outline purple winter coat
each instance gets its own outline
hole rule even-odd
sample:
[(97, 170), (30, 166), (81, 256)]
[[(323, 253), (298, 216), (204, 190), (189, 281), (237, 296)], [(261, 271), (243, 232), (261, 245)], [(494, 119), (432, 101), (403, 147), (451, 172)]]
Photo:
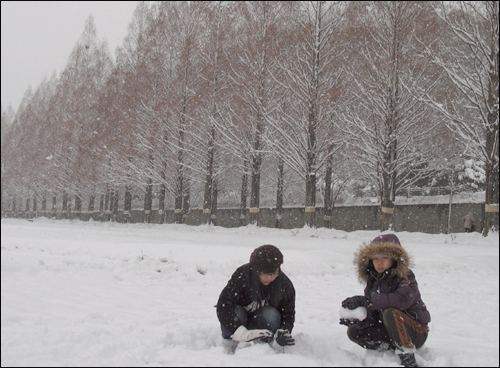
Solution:
[[(364, 291), (365, 296), (371, 301), (371, 305), (367, 309), (368, 314), (367, 323), (374, 319), (382, 320), (382, 311), (387, 308), (394, 308), (399, 309), (416, 319), (419, 323), (427, 325), (431, 319), (430, 315), (422, 299), (414, 273), (410, 270), (410, 258), (406, 251), (402, 248), (397, 237), (393, 234), (387, 234), (378, 237), (370, 244), (362, 248), (357, 252), (356, 257), (358, 272), (358, 276), (360, 281), (367, 284)], [(393, 266), (382, 274), (379, 275), (373, 266), (372, 258), (377, 255), (390, 256), (394, 261)]]

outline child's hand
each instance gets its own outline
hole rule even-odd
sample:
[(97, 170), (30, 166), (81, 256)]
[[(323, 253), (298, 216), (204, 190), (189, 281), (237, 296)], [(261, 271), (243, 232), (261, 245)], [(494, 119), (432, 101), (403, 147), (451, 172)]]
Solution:
[(290, 334), (288, 330), (279, 329), (276, 331), (275, 338), (276, 342), (281, 346), (284, 346), (295, 345), (295, 341), (293, 337)]
[(344, 325), (349, 327), (354, 326), (358, 324), (359, 324), (360, 320), (359, 319), (345, 318), (340, 318), (340, 320), (339, 324)]
[(359, 307), (365, 307), (369, 306), (370, 302), (369, 299), (364, 296), (354, 296), (344, 300), (342, 303), (342, 307), (348, 309), (353, 310)]
[(232, 338), (234, 341), (245, 342), (263, 338), (272, 338), (273, 335), (272, 332), (266, 329), (259, 329), (249, 330), (241, 324), (238, 328), (233, 335)]

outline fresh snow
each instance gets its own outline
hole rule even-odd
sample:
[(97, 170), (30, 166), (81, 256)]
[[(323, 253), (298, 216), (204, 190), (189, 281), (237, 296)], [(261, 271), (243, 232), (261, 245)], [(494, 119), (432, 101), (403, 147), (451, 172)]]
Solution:
[[(39, 218), (31, 222), (21, 219), (1, 219), (1, 366), (218, 366), (398, 366), (399, 362), (394, 353), (367, 351), (348, 340), (345, 326), (339, 325), (339, 308), (346, 297), (363, 294), (363, 287), (358, 281), (353, 262), (354, 253), (360, 245), (379, 235), (379, 231), (345, 231), (309, 228), (282, 230), (251, 226), (230, 229), (210, 226), (131, 224), (54, 220)], [(448, 235), (400, 232), (398, 236), (412, 258), (422, 297), (432, 316), (429, 337), (424, 347), (418, 350), (416, 358), (420, 366), (499, 366), (499, 235), (495, 232), (485, 238), (478, 233)], [(285, 348), (285, 354), (278, 354), (266, 344), (240, 344), (234, 355), (225, 355), (215, 308), (219, 294), (237, 267), (247, 262), (253, 249), (264, 244), (274, 244), (282, 250), (285, 261), (281, 269), (291, 278), (296, 290), (296, 322), (292, 334), (296, 340), (295, 346)]]

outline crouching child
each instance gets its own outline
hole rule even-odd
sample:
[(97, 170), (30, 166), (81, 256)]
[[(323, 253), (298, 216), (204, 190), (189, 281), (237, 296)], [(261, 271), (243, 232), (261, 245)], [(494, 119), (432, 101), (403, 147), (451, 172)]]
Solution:
[(350, 312), (362, 307), (366, 308), (366, 318), (362, 320), (355, 318), (341, 318), (339, 323), (348, 326), (347, 334), (349, 339), (366, 349), (380, 350), (392, 350), (399, 356), (402, 365), (406, 367), (416, 367), (415, 351), (424, 345), (428, 335), (428, 324), (431, 319), (430, 315), (422, 299), (415, 276), (411, 269), (410, 257), (401, 245), (396, 235), (392, 234), (385, 234), (377, 237), (369, 244), (361, 247), (355, 256), (359, 281), (366, 284), (363, 295), (354, 296), (346, 299), (342, 302), (342, 308)]
[(279, 249), (273, 245), (264, 245), (257, 248), (252, 252), (249, 263), (242, 265), (235, 271), (220, 295), (217, 305), (217, 316), (220, 322), (222, 335), (227, 352), (231, 355), (236, 350), (238, 343), (251, 341), (268, 343), (274, 348), (283, 351), (283, 347), (296, 344), (291, 334), (295, 318), (295, 290), (291, 281), (281, 269), (283, 261), (283, 255)]

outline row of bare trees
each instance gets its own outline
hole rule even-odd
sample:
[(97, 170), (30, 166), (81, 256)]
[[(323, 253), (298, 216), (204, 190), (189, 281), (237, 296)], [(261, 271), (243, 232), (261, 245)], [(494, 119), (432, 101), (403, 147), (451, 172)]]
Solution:
[(278, 227), (283, 205), (304, 205), (308, 226), (315, 226), (318, 195), (322, 196), (327, 223), (338, 195), (358, 185), (381, 198), (381, 231), (391, 227), (396, 195), (454, 169), (467, 157), (484, 162), (486, 198), (485, 233), (498, 222), (498, 2), (404, 2), (260, 1), (252, 2), (139, 2), (123, 43), (116, 51), (116, 61), (111, 57), (106, 42), (99, 41), (92, 17), (89, 17), (62, 73), (44, 81), (33, 91), (29, 88), (17, 112), (2, 109), (2, 206), (13, 198), (34, 198), (42, 202), (61, 196), (63, 212), (74, 197), (74, 211), (94, 211), (100, 197), (100, 208), (116, 210), (121, 198), (124, 213), (128, 215), (139, 197), (146, 216), (154, 209), (174, 208), (178, 223), (187, 217), (192, 206), (202, 206), (208, 224), (213, 221), (218, 205), (239, 205), (241, 223), (257, 223), (261, 206), (276, 206)]

